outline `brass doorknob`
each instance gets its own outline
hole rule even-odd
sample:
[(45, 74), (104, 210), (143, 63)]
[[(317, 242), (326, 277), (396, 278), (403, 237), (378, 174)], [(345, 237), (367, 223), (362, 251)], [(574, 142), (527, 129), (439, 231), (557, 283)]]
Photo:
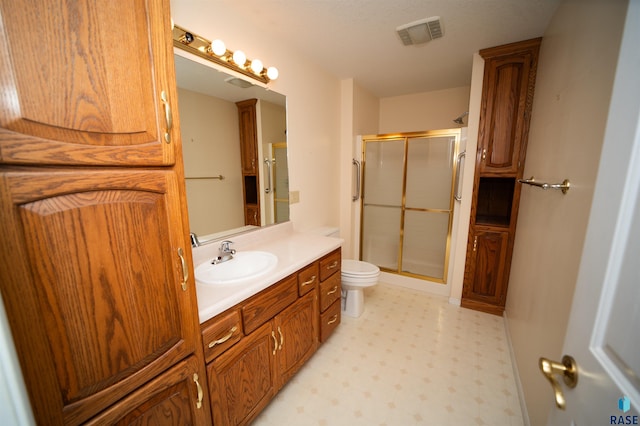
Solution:
[(577, 365), (573, 357), (564, 354), (561, 364), (544, 358), (539, 358), (539, 367), (543, 374), (550, 382), (554, 392), (556, 405), (558, 408), (564, 410), (566, 406), (566, 401), (560, 384), (556, 376), (561, 375), (565, 384), (570, 388), (575, 388), (578, 380), (578, 374)]

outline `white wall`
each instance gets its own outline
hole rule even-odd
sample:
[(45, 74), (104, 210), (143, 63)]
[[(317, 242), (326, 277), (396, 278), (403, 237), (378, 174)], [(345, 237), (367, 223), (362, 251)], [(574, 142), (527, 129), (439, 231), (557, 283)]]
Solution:
[(572, 187), (567, 194), (525, 186), (522, 191), (505, 314), (531, 425), (544, 425), (553, 400), (550, 385), (538, 370), (537, 361), (540, 356), (560, 360), (594, 188), (626, 8), (624, 1), (583, 1), (569, 0), (560, 5), (544, 35), (540, 55), (524, 175), (554, 183), (569, 179)]
[(301, 202), (291, 205), (291, 219), (295, 228), (303, 231), (330, 224), (337, 225), (340, 220), (339, 207), (340, 165), (336, 159), (340, 150), (340, 81), (335, 77), (321, 70), (302, 54), (283, 50), (277, 40), (257, 31), (250, 26), (242, 24), (242, 16), (235, 11), (233, 3), (173, 0), (171, 4), (171, 12), (175, 23), (211, 40), (221, 38), (231, 50), (243, 50), (250, 59), (260, 58), (266, 66), (274, 66), (279, 69), (280, 77), (268, 86), (273, 90), (287, 96), (287, 135), (289, 162), (290, 190), (299, 192)]

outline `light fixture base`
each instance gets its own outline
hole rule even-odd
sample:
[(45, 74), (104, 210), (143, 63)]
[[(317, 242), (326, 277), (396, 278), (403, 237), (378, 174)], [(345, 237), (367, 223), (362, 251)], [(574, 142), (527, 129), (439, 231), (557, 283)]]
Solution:
[(266, 67), (261, 73), (257, 74), (251, 71), (251, 61), (247, 59), (245, 65), (241, 66), (233, 62), (233, 52), (227, 49), (225, 54), (221, 56), (214, 54), (211, 48), (211, 42), (204, 38), (184, 28), (174, 24), (172, 31), (173, 41), (173, 45), (178, 48), (217, 64), (234, 71), (266, 84), (273, 80), (267, 76)]

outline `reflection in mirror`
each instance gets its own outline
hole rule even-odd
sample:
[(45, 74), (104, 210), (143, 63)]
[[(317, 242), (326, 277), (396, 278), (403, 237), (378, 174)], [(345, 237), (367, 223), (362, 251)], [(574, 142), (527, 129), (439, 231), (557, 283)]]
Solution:
[[(176, 50), (175, 62), (178, 91), (178, 101), (183, 150), (188, 208), (191, 232), (196, 234), (201, 242), (227, 234), (243, 231), (248, 226), (281, 223), (289, 220), (289, 199), (286, 135), (286, 104), (284, 96), (222, 72), (200, 62), (199, 58), (187, 59), (188, 54)], [(247, 104), (251, 105), (251, 114), (247, 114), (245, 109)], [(246, 116), (256, 117), (247, 122)], [(257, 101), (243, 102), (252, 99)]]

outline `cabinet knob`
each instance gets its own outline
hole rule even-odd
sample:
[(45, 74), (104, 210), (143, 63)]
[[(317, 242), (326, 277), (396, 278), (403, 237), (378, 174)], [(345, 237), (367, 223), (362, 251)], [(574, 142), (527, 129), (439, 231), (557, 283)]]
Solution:
[(477, 241), (478, 237), (476, 236), (475, 235), (473, 246), (473, 251), (475, 252), (477, 248)]
[(485, 161), (486, 159), (486, 151), (487, 153), (486, 149), (483, 149), (482, 154), (482, 161)]

